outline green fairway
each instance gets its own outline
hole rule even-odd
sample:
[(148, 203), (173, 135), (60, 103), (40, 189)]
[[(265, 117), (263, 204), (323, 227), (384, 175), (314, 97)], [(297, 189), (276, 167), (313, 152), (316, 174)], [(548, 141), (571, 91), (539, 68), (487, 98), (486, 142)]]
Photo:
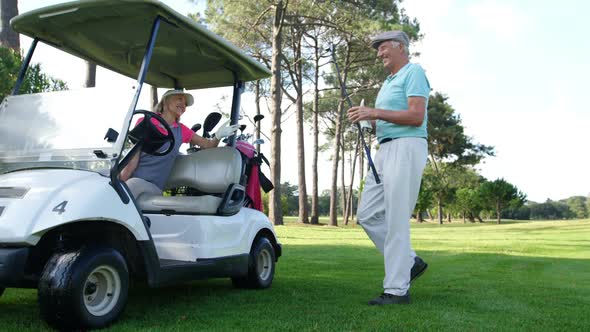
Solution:
[[(178, 331), (201, 330), (224, 331), (246, 330), (257, 331), (400, 331), (467, 330), (590, 331), (590, 220), (577, 221), (534, 222), (503, 224), (412, 224), (412, 241), (414, 248), (429, 264), (429, 269), (411, 288), (411, 306), (370, 307), (365, 302), (380, 293), (383, 275), (382, 258), (360, 227), (301, 226), (291, 223), (275, 228), (283, 245), (283, 257), (279, 260), (273, 285), (268, 291), (234, 290), (229, 280), (200, 281), (162, 289), (150, 289), (144, 285), (137, 285), (132, 289), (128, 305), (121, 319), (108, 330), (117, 331)], [(35, 331), (48, 329), (39, 316), (35, 291), (8, 289), (0, 300), (0, 329), (10, 331)]]

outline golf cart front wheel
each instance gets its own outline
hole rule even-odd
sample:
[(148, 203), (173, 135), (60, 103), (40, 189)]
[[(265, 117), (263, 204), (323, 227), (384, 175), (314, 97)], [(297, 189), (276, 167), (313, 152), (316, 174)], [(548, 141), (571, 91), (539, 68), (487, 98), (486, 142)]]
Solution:
[(86, 248), (53, 255), (46, 265), (39, 283), (38, 299), (42, 316), (53, 328), (70, 330), (102, 328), (110, 324), (117, 319), (123, 310), (127, 300), (129, 284), (129, 274), (125, 260), (117, 250), (110, 248)]
[(232, 282), (236, 288), (247, 288), (262, 289), (270, 287), (274, 277), (276, 258), (274, 247), (268, 238), (263, 236), (256, 240), (250, 253), (249, 260), (248, 272), (247, 276), (241, 277), (233, 277)]

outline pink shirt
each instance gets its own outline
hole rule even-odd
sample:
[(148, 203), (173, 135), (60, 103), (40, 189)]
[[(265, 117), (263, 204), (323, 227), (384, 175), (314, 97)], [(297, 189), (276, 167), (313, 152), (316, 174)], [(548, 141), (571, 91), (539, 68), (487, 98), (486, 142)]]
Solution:
[[(190, 129), (183, 124), (178, 122), (176, 122), (171, 125), (171, 127), (175, 128), (179, 126), (181, 127), (182, 141), (184, 143), (189, 143), (192, 139), (192, 138), (195, 133)], [(166, 135), (167, 133), (165, 129), (161, 123), (157, 120), (154, 118), (152, 118), (151, 121), (159, 130), (162, 134)], [(136, 123), (135, 126), (136, 126), (145, 118), (141, 117)]]

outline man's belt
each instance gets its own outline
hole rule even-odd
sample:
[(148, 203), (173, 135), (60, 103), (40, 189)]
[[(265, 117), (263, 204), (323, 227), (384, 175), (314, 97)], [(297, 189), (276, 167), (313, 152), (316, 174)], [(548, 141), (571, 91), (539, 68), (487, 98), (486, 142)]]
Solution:
[[(378, 142), (380, 145), (391, 141), (399, 138), (403, 138), (401, 137), (392, 138), (386, 137), (388, 138), (384, 138), (378, 141)], [(421, 138), (426, 139), (425, 137), (415, 137), (417, 138)]]
[(384, 138), (380, 140), (379, 139), (379, 144), (381, 145), (385, 143), (389, 142), (393, 140), (392, 138), (386, 137), (388, 138)]

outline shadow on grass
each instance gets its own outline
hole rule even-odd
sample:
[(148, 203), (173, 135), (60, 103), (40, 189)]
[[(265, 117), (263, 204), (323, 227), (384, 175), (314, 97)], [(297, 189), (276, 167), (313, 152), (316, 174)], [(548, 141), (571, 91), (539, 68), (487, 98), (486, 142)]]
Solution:
[[(310, 331), (472, 330), (589, 330), (590, 320), (587, 314), (590, 295), (590, 260), (515, 256), (444, 251), (424, 251), (419, 253), (430, 265), (427, 273), (414, 284), (411, 290), (413, 305), (407, 306), (370, 307), (365, 302), (380, 293), (383, 275), (382, 258), (374, 248), (352, 245), (285, 245), (284, 256), (279, 261), (273, 286), (265, 290), (235, 290), (228, 279), (200, 281), (159, 289), (151, 289), (142, 284), (133, 286), (126, 310), (121, 319), (111, 329), (115, 331), (206, 330), (231, 331), (237, 330)], [(36, 331), (48, 328), (39, 318), (35, 291), (9, 289), (0, 300), (0, 329), (5, 330)]]

